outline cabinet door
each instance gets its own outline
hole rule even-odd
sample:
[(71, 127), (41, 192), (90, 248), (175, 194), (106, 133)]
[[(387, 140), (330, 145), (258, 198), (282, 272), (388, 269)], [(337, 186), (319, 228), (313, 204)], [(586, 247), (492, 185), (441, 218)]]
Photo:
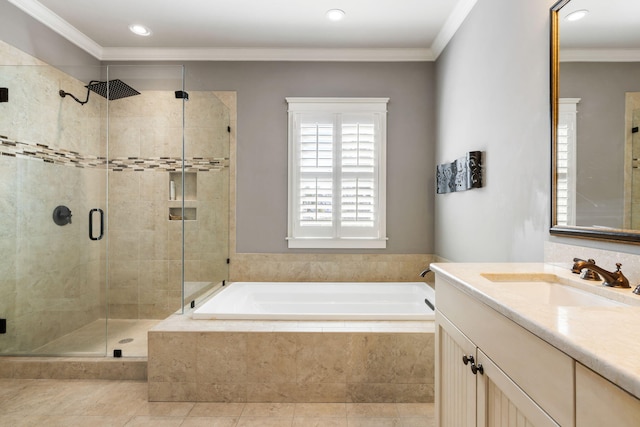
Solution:
[(532, 400), (501, 370), (478, 348), (477, 353), (477, 365), (482, 366), (482, 370), (477, 372), (477, 415), (478, 427), (531, 427), (558, 426), (558, 424)]
[(463, 355), (476, 357), (476, 346), (440, 313), (436, 311), (436, 425), (440, 427), (463, 427), (476, 425), (476, 377), (472, 373), (469, 366), (463, 363)]
[(576, 419), (578, 427), (599, 427), (603, 426), (630, 427), (640, 425), (640, 400), (615, 385), (606, 379), (580, 364), (576, 362)]

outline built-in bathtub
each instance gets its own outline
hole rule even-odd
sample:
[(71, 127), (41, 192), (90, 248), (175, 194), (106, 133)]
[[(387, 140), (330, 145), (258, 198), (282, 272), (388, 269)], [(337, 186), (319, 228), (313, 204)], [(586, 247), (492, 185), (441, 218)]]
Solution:
[[(192, 311), (171, 316), (149, 331), (148, 381), (150, 401), (249, 402), (433, 402), (435, 327), (433, 312), (424, 300), (435, 303), (434, 290), (424, 283), (276, 283), (237, 282), (226, 286)], [(209, 306), (220, 306), (217, 311), (203, 312)], [(249, 293), (246, 288), (258, 287)], [(325, 306), (320, 313), (316, 306)], [(307, 303), (300, 296), (306, 295)], [(265, 306), (271, 307), (265, 314)], [(221, 319), (229, 315), (236, 317)]]
[(423, 282), (354, 283), (338, 282), (236, 282), (226, 286), (194, 311), (192, 315), (193, 319), (311, 320), (434, 320), (435, 291)]

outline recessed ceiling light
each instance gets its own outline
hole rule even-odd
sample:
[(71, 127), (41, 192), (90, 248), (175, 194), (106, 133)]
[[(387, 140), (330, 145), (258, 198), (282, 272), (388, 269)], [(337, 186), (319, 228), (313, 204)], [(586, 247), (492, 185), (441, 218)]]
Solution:
[(338, 21), (342, 20), (345, 16), (345, 12), (343, 10), (337, 9), (331, 9), (326, 12), (326, 17), (330, 20), (335, 22)]
[(584, 18), (589, 12), (588, 10), (584, 9), (582, 10), (578, 10), (571, 13), (566, 16), (565, 19), (567, 21), (577, 21)]
[(142, 36), (148, 36), (151, 34), (151, 30), (148, 28), (142, 25), (138, 24), (133, 24), (129, 26), (130, 31), (134, 33), (135, 34)]

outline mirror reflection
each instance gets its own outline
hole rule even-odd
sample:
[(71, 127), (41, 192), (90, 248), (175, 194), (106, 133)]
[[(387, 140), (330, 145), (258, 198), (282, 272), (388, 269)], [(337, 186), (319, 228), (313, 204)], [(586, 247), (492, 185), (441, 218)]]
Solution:
[(574, 228), (572, 235), (584, 227), (593, 237), (614, 230), (616, 234), (633, 234), (640, 241), (640, 134), (637, 130), (640, 125), (640, 33), (639, 29), (640, 2), (625, 0), (570, 0), (558, 11), (559, 51), (559, 79), (557, 113), (557, 130), (555, 148), (555, 209), (554, 228)]

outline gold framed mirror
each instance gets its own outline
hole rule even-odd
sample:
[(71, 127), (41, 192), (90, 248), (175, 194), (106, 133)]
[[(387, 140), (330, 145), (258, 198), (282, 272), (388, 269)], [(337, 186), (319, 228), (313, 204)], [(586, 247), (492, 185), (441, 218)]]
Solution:
[[(640, 3), (626, 0), (560, 0), (551, 9), (551, 148), (552, 152), (551, 235), (615, 241), (640, 244), (640, 106), (640, 34), (637, 30), (637, 17), (640, 13)], [(581, 12), (584, 19), (571, 20), (574, 12)]]

